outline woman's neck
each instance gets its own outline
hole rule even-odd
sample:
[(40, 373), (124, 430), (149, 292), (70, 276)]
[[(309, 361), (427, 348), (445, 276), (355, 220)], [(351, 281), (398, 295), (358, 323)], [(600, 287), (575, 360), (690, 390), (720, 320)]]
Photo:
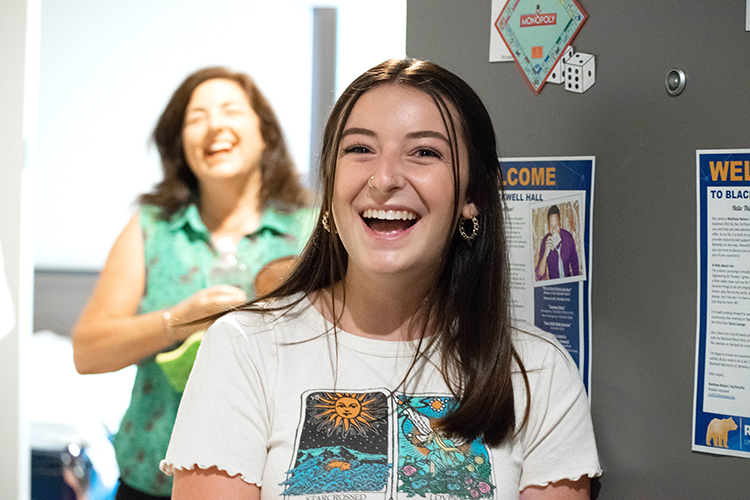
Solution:
[(260, 172), (258, 171), (257, 179), (251, 179), (243, 185), (234, 181), (215, 183), (201, 185), (201, 198), (199, 210), (202, 219), (214, 240), (230, 236), (236, 242), (243, 236), (256, 230), (259, 224), (260, 216)]
[(312, 300), (317, 308), (329, 321), (333, 321), (334, 313), (338, 319), (337, 326), (352, 334), (370, 338), (395, 341), (412, 340), (418, 338), (423, 333), (419, 330), (424, 324), (417, 315), (424, 313), (424, 303), (427, 292), (427, 287), (414, 286), (413, 280), (406, 284), (403, 280), (384, 279), (373, 280), (363, 277), (347, 275), (344, 279), (338, 282), (321, 294), (322, 300)]

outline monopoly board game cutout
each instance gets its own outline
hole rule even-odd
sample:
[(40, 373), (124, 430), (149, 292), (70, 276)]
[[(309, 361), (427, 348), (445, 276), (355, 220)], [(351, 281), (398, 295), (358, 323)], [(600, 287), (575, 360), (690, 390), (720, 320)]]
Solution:
[(582, 7), (574, 0), (509, 0), (494, 23), (495, 27), (510, 51), (516, 63), (535, 96), (540, 92), (549, 75), (588, 17)]

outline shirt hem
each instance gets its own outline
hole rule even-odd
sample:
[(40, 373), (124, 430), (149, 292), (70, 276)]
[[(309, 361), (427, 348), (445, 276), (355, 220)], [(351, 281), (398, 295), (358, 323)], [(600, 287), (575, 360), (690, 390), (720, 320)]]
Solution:
[(179, 465), (169, 462), (166, 460), (162, 460), (159, 465), (160, 470), (165, 474), (169, 476), (173, 476), (176, 470), (189, 471), (197, 469), (205, 470), (214, 467), (232, 477), (240, 476), (240, 477), (244, 482), (258, 486), (260, 488), (262, 485), (262, 481), (249, 479), (241, 471), (220, 467), (214, 464), (204, 464), (196, 462), (190, 465)]
[(555, 479), (541, 482), (533, 481), (520, 485), (519, 486), (519, 492), (522, 491), (528, 487), (534, 486), (539, 487), (545, 487), (549, 485), (560, 481), (567, 480), (574, 482), (579, 480), (586, 476), (587, 476), (591, 479), (602, 476), (602, 469), (597, 469), (596, 471), (592, 472), (573, 473), (563, 474), (559, 477)]

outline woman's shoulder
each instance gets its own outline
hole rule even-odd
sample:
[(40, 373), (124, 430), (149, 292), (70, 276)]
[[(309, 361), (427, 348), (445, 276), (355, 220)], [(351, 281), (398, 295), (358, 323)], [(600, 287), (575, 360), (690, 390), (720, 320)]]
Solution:
[(311, 304), (301, 293), (292, 296), (275, 299), (256, 304), (252, 309), (242, 309), (233, 311), (224, 315), (215, 322), (215, 327), (224, 330), (230, 335), (238, 335), (251, 339), (255, 342), (269, 343), (276, 343), (286, 341), (294, 341), (302, 339), (306, 336), (305, 332), (317, 330), (310, 317)]
[(524, 321), (518, 321), (512, 324), (512, 332), (514, 344), (535, 344), (539, 343), (544, 344), (554, 344), (559, 343), (554, 335), (534, 325)]
[(171, 225), (196, 216), (200, 217), (197, 206), (193, 203), (189, 203), (181, 206), (174, 211), (170, 211), (167, 207), (155, 204), (143, 203), (139, 205), (141, 220), (146, 220), (155, 223), (159, 223)]
[(174, 219), (174, 215), (167, 218), (162, 207), (151, 204), (143, 204), (139, 206), (139, 219), (141, 228), (144, 233), (147, 234), (158, 232), (169, 226), (170, 222)]
[(274, 214), (279, 217), (286, 217), (294, 219), (298, 218), (301, 216), (307, 216), (314, 211), (312, 207), (304, 205), (298, 206), (288, 204), (276, 201), (271, 201), (267, 206), (266, 211)]
[(283, 232), (295, 234), (306, 234), (311, 232), (316, 222), (316, 213), (311, 207), (297, 207), (276, 203), (272, 203), (267, 208), (263, 218), (266, 223), (276, 227)]
[(162, 207), (157, 205), (151, 204), (141, 204), (139, 207), (141, 221), (151, 221), (155, 222), (164, 220), (164, 212)]
[(565, 348), (554, 335), (534, 325), (524, 322), (517, 322), (512, 326), (513, 336), (513, 343), (516, 350), (527, 368), (533, 367), (538, 365), (559, 362), (570, 363), (574, 362)]

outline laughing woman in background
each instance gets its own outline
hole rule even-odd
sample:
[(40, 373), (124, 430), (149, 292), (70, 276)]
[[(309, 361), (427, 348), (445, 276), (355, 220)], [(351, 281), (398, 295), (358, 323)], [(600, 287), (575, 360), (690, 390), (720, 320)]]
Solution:
[[(173, 94), (152, 135), (161, 156), (164, 178), (153, 192), (140, 196), (141, 207), (116, 240), (91, 298), (73, 332), (74, 360), (79, 373), (101, 373), (115, 371), (136, 363), (138, 368), (130, 406), (123, 418), (114, 443), (121, 478), (116, 499), (169, 497), (172, 489), (171, 479), (160, 472), (158, 464), (165, 454), (182, 393), (170, 385), (155, 359), (155, 354), (173, 349), (196, 331), (205, 329), (209, 323), (183, 325), (254, 298), (253, 282), (260, 269), (271, 261), (296, 254), (304, 247), (309, 233), (307, 196), (287, 149), (278, 120), (264, 96), (248, 76), (219, 67), (202, 69), (189, 76)], [(221, 249), (223, 257), (246, 270), (244, 276), (227, 281), (218, 276), (216, 264)]]

